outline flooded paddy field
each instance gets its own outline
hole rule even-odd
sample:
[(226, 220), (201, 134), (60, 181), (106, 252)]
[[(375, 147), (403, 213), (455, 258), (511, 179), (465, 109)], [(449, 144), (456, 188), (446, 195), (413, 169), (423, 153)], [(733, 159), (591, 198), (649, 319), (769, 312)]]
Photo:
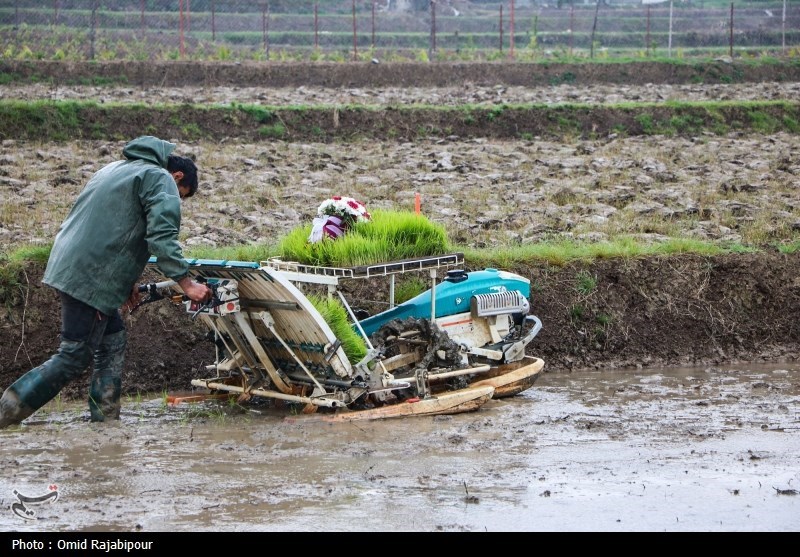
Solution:
[[(0, 530), (30, 532), (354, 531), (389, 531), (797, 531), (800, 526), (800, 475), (795, 461), (800, 448), (800, 367), (793, 363), (754, 366), (627, 370), (549, 374), (520, 396), (490, 402), (476, 412), (456, 415), (351, 423), (325, 423), (279, 412), (213, 402), (167, 406), (159, 395), (125, 402), (120, 423), (90, 424), (83, 404), (52, 405), (23, 427), (1, 431)], [(58, 486), (58, 501), (34, 506), (35, 518), (24, 520), (11, 511), (14, 490), (31, 496), (46, 493), (50, 484)]]

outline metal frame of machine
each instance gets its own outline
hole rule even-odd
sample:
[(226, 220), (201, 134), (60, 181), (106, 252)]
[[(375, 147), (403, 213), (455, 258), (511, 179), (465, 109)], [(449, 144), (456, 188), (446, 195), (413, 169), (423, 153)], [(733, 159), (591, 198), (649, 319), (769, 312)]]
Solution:
[[(528, 295), (506, 288), (501, 281), (509, 277), (526, 286), (525, 278), (491, 269), (482, 289), (459, 294), (447, 303), (462, 305), (462, 309), (437, 309), (437, 289), (461, 289), (471, 275), (455, 268), (464, 265), (463, 254), (451, 254), (345, 268), (314, 266), (274, 258), (260, 263), (216, 260), (189, 260), (191, 277), (207, 282), (215, 293), (213, 302), (203, 306), (184, 300), (185, 310), (212, 330), (224, 355), (206, 369), (215, 376), (191, 380), (192, 385), (215, 393), (226, 392), (238, 395), (243, 400), (259, 397), (296, 404), (306, 413), (334, 421), (454, 413), (476, 410), (492, 398), (511, 396), (531, 387), (541, 373), (544, 361), (525, 354), (525, 349), (542, 327), (538, 317), (529, 314)], [(363, 323), (371, 322), (372, 329), (387, 323), (399, 323), (405, 304), (395, 305), (395, 277), (404, 273), (427, 271), (432, 283), (423, 300), (431, 307), (426, 317), (418, 314), (411, 321), (423, 323), (444, 344), (430, 347), (416, 329), (388, 336), (399, 347), (388, 357), (386, 347), (373, 345)], [(365, 359), (351, 363), (330, 327), (302, 290), (312, 286), (326, 288), (329, 296), (338, 297), (368, 347)], [(340, 288), (342, 281), (375, 279), (381, 277), (389, 278), (388, 311), (360, 321)], [(440, 365), (444, 353), (449, 351), (450, 367)], [(447, 270), (446, 282), (437, 282), (441, 270)]]

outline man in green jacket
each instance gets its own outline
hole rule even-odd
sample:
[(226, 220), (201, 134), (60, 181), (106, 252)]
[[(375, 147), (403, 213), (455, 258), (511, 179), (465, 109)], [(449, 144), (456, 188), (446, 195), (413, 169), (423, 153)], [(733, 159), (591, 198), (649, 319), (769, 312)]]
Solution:
[(189, 266), (178, 240), (181, 216), (181, 199), (192, 196), (198, 188), (197, 168), (191, 159), (171, 154), (176, 145), (152, 136), (143, 136), (129, 142), (122, 151), (124, 159), (105, 166), (89, 180), (57, 233), (42, 282), (57, 290), (61, 300), (61, 342), (57, 352), (47, 361), (28, 372), (7, 388), (0, 399), (0, 428), (21, 422), (57, 395), (67, 384), (81, 375), (93, 364), (89, 395), (91, 421), (119, 419), (122, 372), (127, 335), (119, 307), (135, 307), (139, 298), (137, 282), (151, 256), (156, 256), (156, 263), (163, 274), (177, 282), (187, 297), (200, 303), (209, 300), (212, 294), (208, 287), (188, 277)]

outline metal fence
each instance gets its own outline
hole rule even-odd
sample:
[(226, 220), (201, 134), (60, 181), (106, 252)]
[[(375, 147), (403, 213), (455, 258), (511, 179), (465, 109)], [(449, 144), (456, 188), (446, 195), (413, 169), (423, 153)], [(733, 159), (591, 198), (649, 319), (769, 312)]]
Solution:
[(783, 1), (734, 3), (655, 0), (631, 3), (602, 1), (587, 3), (554, 0), (553, 4), (523, 0), (489, 1), (425, 0), (0, 0), (0, 59), (125, 60), (314, 61), (381, 60), (515, 60), (530, 61), (552, 58), (636, 57), (687, 57), (725, 54), (747, 56), (761, 55), (800, 56), (800, 2)]

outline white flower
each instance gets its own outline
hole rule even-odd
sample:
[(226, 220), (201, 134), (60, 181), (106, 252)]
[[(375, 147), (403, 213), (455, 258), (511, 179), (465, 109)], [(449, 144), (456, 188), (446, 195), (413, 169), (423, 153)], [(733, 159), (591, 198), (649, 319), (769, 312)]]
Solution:
[(326, 200), (319, 206), (317, 216), (313, 221), (312, 230), (308, 239), (309, 243), (316, 243), (326, 238), (335, 239), (345, 234), (348, 228), (358, 222), (369, 222), (371, 217), (363, 203), (349, 197), (335, 196)]
[(350, 197), (334, 196), (326, 200), (318, 207), (318, 215), (336, 216), (342, 219), (348, 226), (356, 222), (369, 222), (371, 217), (364, 204)]

